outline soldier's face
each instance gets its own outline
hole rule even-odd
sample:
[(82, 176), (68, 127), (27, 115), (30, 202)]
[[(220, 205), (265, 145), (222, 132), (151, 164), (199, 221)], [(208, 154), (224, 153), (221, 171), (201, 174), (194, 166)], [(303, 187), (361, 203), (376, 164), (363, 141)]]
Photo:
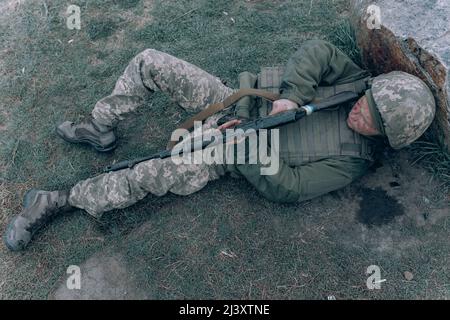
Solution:
[(379, 135), (380, 133), (376, 128), (374, 120), (371, 115), (366, 97), (364, 95), (356, 102), (348, 116), (347, 120), (347, 124), (350, 128), (363, 135), (370, 136)]

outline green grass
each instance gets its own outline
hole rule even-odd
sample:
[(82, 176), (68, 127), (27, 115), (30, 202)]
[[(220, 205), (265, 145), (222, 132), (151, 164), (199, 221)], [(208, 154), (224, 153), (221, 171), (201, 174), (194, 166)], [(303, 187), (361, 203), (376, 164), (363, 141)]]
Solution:
[(436, 178), (442, 181), (442, 185), (441, 186), (445, 193), (450, 194), (450, 154), (446, 151), (444, 147), (435, 142), (433, 142), (429, 140), (425, 140), (415, 141), (410, 148), (411, 153), (413, 157), (413, 163), (418, 163), (429, 170)]
[(356, 42), (356, 36), (355, 31), (352, 26), (349, 20), (344, 20), (335, 26), (333, 32), (329, 35), (328, 40), (336, 45), (340, 49), (344, 51), (357, 65), (362, 66), (361, 52)]
[[(409, 224), (373, 230), (366, 242), (354, 243), (363, 228), (346, 215), (345, 198), (339, 193), (301, 204), (283, 205), (271, 203), (258, 195), (246, 182), (226, 178), (189, 197), (167, 196), (162, 198), (148, 197), (133, 207), (108, 213), (99, 222), (80, 212), (59, 217), (38, 234), (27, 251), (16, 254), (0, 248), (0, 298), (24, 298), (45, 299), (54, 291), (69, 265), (80, 264), (94, 254), (106, 249), (124, 253), (129, 270), (137, 277), (140, 286), (153, 298), (307, 298), (322, 299), (332, 293), (338, 298), (449, 298), (447, 262), (449, 244), (441, 241), (448, 233), (447, 222), (422, 228)], [(167, 52), (197, 65), (227, 81), (230, 86), (237, 86), (237, 75), (243, 71), (258, 72), (260, 66), (283, 64), (305, 39), (317, 38), (331, 40), (356, 60), (358, 53), (348, 23), (342, 15), (348, 4), (346, 0), (250, 1), (188, 0), (143, 1), (135, 0), (121, 1), (115, 0), (71, 1), (82, 8), (82, 30), (67, 30), (64, 15), (67, 1), (22, 1), (18, 10), (1, 19), (0, 48), (12, 48), (1, 51), (2, 73), (0, 80), (0, 125), (6, 126), (0, 137), (0, 202), (0, 229), (4, 230), (8, 219), (20, 210), (22, 196), (28, 188), (57, 189), (68, 188), (78, 181), (99, 173), (102, 167), (116, 160), (142, 156), (162, 148), (176, 123), (190, 116), (163, 96), (156, 93), (147, 106), (137, 111), (135, 117), (125, 120), (119, 127), (120, 145), (113, 154), (99, 154), (86, 147), (69, 145), (56, 137), (53, 126), (64, 120), (79, 121), (88, 115), (96, 101), (109, 93), (130, 59), (145, 48), (153, 48)], [(365, 290), (365, 268), (374, 263), (384, 266), (383, 273), (390, 275), (389, 284), (380, 292)], [(405, 247), (405, 252), (399, 255), (379, 251), (376, 243), (386, 238)], [(406, 285), (401, 274), (406, 268), (421, 276)], [(234, 257), (225, 256), (222, 251), (234, 253)]]

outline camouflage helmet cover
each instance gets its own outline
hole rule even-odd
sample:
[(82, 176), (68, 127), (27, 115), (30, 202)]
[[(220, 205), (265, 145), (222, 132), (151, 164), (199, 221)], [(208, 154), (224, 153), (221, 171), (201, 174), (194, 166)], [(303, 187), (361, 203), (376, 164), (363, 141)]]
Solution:
[(407, 73), (399, 71), (394, 71), (389, 73), (381, 75), (373, 79), (372, 88), (372, 92), (373, 98), (380, 115), (383, 122), (384, 130), (390, 144), (395, 149), (399, 149), (412, 143), (424, 133), (433, 120), (435, 113), (435, 100), (428, 86), (420, 79)]

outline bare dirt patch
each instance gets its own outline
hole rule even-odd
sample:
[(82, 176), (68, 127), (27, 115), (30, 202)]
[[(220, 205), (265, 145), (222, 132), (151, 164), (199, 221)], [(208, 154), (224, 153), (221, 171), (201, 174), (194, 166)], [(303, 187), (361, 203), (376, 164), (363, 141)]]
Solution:
[(145, 299), (149, 298), (145, 293), (141, 291), (135, 282), (132, 275), (126, 267), (123, 256), (118, 253), (110, 254), (100, 253), (91, 257), (80, 266), (81, 276), (82, 281), (80, 290), (68, 289), (66, 281), (68, 276), (62, 277), (62, 282), (60, 286), (50, 298), (58, 300), (89, 300), (93, 299), (112, 300)]

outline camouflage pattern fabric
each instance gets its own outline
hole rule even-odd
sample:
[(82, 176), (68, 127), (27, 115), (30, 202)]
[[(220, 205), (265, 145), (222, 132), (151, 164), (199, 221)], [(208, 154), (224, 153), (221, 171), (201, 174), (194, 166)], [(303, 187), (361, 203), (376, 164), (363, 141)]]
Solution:
[(193, 112), (199, 112), (210, 104), (222, 101), (235, 91), (222, 83), (220, 79), (210, 74), (198, 67), (168, 54), (152, 49), (147, 49), (134, 57), (118, 80), (112, 93), (97, 102), (92, 112), (93, 118), (100, 124), (113, 127), (128, 114), (144, 104), (146, 99), (150, 98), (152, 92), (159, 91), (166, 93), (175, 102), (188, 111)]
[[(101, 124), (109, 126), (116, 126), (119, 121), (143, 104), (151, 96), (152, 92), (161, 91), (169, 95), (173, 101), (189, 111), (198, 112), (209, 105), (223, 100), (235, 91), (222, 83), (220, 79), (189, 63), (165, 53), (151, 49), (147, 49), (139, 54), (130, 62), (122, 76), (118, 80), (112, 94), (98, 101), (92, 113), (95, 120)], [(96, 217), (100, 217), (104, 212), (114, 209), (125, 208), (144, 198), (149, 193), (160, 196), (170, 192), (180, 195), (188, 195), (201, 189), (210, 181), (218, 178), (225, 173), (223, 167), (218, 165), (198, 164), (175, 164), (170, 157), (165, 159), (155, 159), (140, 163), (133, 168), (103, 174), (80, 182), (71, 189), (69, 199), (70, 205), (84, 210)], [(219, 113), (206, 120), (203, 129), (214, 127), (217, 121), (223, 114)]]
[(206, 185), (208, 181), (217, 179), (225, 173), (221, 166), (203, 164), (175, 164), (170, 157), (165, 159), (154, 159), (138, 164), (131, 169), (125, 169), (100, 175), (80, 182), (71, 189), (68, 201), (70, 205), (85, 210), (90, 214), (98, 218), (105, 212), (114, 209), (125, 208), (132, 205), (143, 198), (149, 193), (158, 196), (162, 196), (169, 192), (179, 195), (188, 195), (200, 190)]
[(410, 144), (422, 135), (432, 122), (435, 115), (435, 101), (430, 89), (421, 79), (407, 73), (399, 71), (395, 71), (375, 77), (372, 84), (372, 92), (374, 101), (383, 121), (385, 133), (391, 146), (397, 150)]

